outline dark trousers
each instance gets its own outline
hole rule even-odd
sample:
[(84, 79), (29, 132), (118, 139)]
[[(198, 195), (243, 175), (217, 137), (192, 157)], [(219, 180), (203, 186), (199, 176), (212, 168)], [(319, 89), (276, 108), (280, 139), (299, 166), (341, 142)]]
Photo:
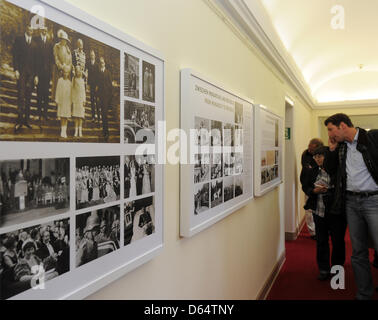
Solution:
[(95, 85), (90, 85), (90, 98), (91, 104), (92, 118), (95, 119), (95, 115), (97, 115), (97, 119), (100, 120), (100, 116), (99, 103), (97, 102), (97, 98), (96, 94)]
[(37, 95), (38, 113), (40, 117), (44, 116), (46, 118), (48, 114), (49, 98), (49, 96), (50, 78), (46, 77), (47, 76), (40, 75), (37, 90)]
[(18, 117), (17, 124), (28, 124), (30, 113), (30, 106), (31, 94), (34, 86), (33, 83), (33, 76), (30, 74), (20, 74), (17, 85), (18, 89)]
[[(337, 265), (344, 265), (345, 259), (345, 245), (346, 219), (344, 215), (327, 214), (323, 217), (313, 214), (315, 225), (317, 249), (317, 263), (320, 271), (329, 272), (332, 266)], [(330, 259), (329, 235), (331, 237), (332, 245), (332, 254)], [(331, 259), (331, 267), (330, 265), (330, 261)]]
[(102, 124), (103, 128), (103, 132), (104, 136), (108, 136), (109, 135), (108, 126), (108, 112), (109, 104), (108, 99), (100, 99), (101, 108)]

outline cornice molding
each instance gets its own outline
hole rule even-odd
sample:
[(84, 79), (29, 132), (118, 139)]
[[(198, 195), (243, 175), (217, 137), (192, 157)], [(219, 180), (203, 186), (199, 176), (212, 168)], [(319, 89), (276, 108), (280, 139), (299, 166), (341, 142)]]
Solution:
[(252, 12), (249, 6), (242, 0), (205, 0), (205, 2), (213, 2), (242, 34), (246, 38), (250, 41), (254, 48), (270, 62), (280, 74), (282, 78), (286, 79), (298, 92), (300, 97), (313, 109), (349, 108), (364, 107), (378, 107), (378, 100), (358, 101), (342, 101), (322, 103), (317, 102), (312, 95), (311, 91), (303, 77), (301, 72), (286, 50), (273, 27), (266, 27), (272, 24), (261, 3), (257, 0), (253, 2), (254, 7)]

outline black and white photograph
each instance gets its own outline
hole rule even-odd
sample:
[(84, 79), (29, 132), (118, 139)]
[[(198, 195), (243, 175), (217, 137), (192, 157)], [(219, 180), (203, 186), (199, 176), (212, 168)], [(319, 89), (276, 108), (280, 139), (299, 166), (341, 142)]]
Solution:
[(239, 103), (235, 102), (235, 123), (241, 125), (243, 124), (243, 105)]
[(155, 66), (145, 61), (143, 61), (142, 66), (143, 90), (143, 100), (151, 102), (155, 102)]
[(155, 144), (155, 107), (147, 105), (129, 101), (125, 101), (124, 124), (124, 143), (129, 144), (142, 143)]
[(209, 183), (205, 183), (203, 184), (199, 184), (194, 186), (194, 214), (197, 215), (203, 212), (208, 210), (210, 208), (210, 204), (209, 202), (210, 198), (209, 191)]
[(212, 120), (211, 123), (211, 146), (214, 147), (221, 147), (222, 145), (223, 138), (223, 133), (222, 122)]
[(155, 191), (155, 155), (129, 155), (125, 156), (124, 169), (124, 199), (133, 198), (142, 195), (149, 194)]
[(223, 203), (223, 180), (217, 180), (211, 182), (211, 208), (213, 208)]
[(211, 154), (211, 180), (221, 178), (223, 175), (223, 165), (222, 167), (223, 162), (223, 158), (222, 153), (215, 153)]
[(195, 141), (195, 145), (204, 147), (206, 146), (210, 146), (210, 120), (199, 117), (195, 117), (195, 124), (196, 136), (197, 140)]
[(225, 147), (233, 147), (235, 142), (235, 134), (234, 129), (235, 129), (234, 125), (228, 124), (224, 124), (223, 132), (223, 136), (224, 140), (223, 145)]
[(106, 203), (110, 203), (120, 199), (120, 156), (107, 156), (105, 157), (82, 157), (76, 158), (75, 186), (76, 202), (76, 210), (94, 206)]
[(239, 147), (243, 146), (243, 128), (240, 126), (235, 126), (235, 132), (234, 130), (235, 140), (235, 146), (238, 147)]
[(76, 216), (76, 229), (75, 233), (76, 257), (76, 268), (85, 264), (117, 250), (120, 248), (120, 206), (118, 205), (81, 214)]
[(124, 212), (124, 244), (125, 246), (136, 241), (144, 238), (154, 233), (155, 231), (155, 214), (154, 197), (149, 197), (125, 203)]
[(45, 18), (41, 24), (30, 24), (36, 14), (5, 1), (0, 1), (1, 18), (0, 23), (1, 32), (0, 81), (1, 93), (0, 140), (7, 141), (80, 142), (103, 143), (120, 143), (120, 51), (101, 42)]
[(226, 202), (234, 198), (234, 190), (235, 186), (234, 185), (234, 177), (228, 177), (223, 180), (224, 186), (224, 202)]
[(194, 176), (194, 183), (198, 183), (203, 182), (210, 180), (210, 155), (208, 154), (197, 154), (195, 155)]
[(23, 223), (29, 221), (63, 213), (69, 211), (70, 201), (70, 158), (54, 158), (50, 159), (34, 159), (0, 160), (0, 227)]
[(0, 265), (0, 299), (7, 299), (44, 283), (61, 275), (69, 271), (70, 267), (70, 242), (69, 238), (70, 222), (68, 218), (17, 230), (0, 235), (0, 251), (2, 254), (2, 262)]
[(139, 99), (139, 73), (140, 59), (129, 54), (125, 53), (124, 68), (124, 94), (125, 96), (134, 98)]
[(224, 176), (230, 176), (234, 175), (235, 163), (235, 153), (225, 153), (223, 154), (224, 160)]
[(234, 179), (235, 185), (235, 198), (243, 194), (243, 176), (241, 175), (237, 176), (235, 176), (235, 181)]
[(234, 173), (235, 175), (239, 175), (243, 173), (243, 153), (235, 153), (235, 168)]

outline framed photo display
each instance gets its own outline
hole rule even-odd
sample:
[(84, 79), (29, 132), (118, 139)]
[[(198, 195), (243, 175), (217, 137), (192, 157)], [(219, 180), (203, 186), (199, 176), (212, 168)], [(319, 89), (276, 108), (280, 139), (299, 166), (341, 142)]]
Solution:
[(208, 80), (191, 69), (182, 69), (181, 74), (181, 150), (187, 150), (186, 155), (182, 154), (180, 170), (180, 234), (185, 237), (190, 237), (215, 223), (248, 203), (253, 197), (253, 106), (252, 102)]
[(265, 106), (259, 105), (255, 105), (255, 186), (255, 196), (261, 196), (278, 186), (282, 181), (282, 163), (283, 141), (283, 121), (281, 117), (268, 110)]
[(0, 192), (0, 299), (81, 299), (91, 294), (157, 255), (163, 246), (164, 167), (158, 156), (165, 150), (158, 123), (164, 120), (164, 59), (160, 53), (118, 30), (63, 1), (40, 0), (1, 0), (0, 8)]

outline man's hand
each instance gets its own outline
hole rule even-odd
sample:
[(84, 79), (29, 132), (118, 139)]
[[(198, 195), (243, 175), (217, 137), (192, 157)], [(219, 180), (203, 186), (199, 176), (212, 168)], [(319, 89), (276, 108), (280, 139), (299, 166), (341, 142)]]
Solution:
[(34, 79), (34, 85), (37, 86), (38, 86), (39, 80), (38, 76), (35, 76)]
[(325, 193), (327, 192), (327, 188), (323, 186), (324, 187), (316, 187), (313, 189), (313, 193), (318, 194)]
[(15, 73), (15, 79), (18, 80), (19, 80), (20, 75), (18, 70), (16, 70)]
[(328, 144), (330, 151), (334, 151), (337, 147), (338, 145), (337, 141), (333, 138), (329, 137)]

